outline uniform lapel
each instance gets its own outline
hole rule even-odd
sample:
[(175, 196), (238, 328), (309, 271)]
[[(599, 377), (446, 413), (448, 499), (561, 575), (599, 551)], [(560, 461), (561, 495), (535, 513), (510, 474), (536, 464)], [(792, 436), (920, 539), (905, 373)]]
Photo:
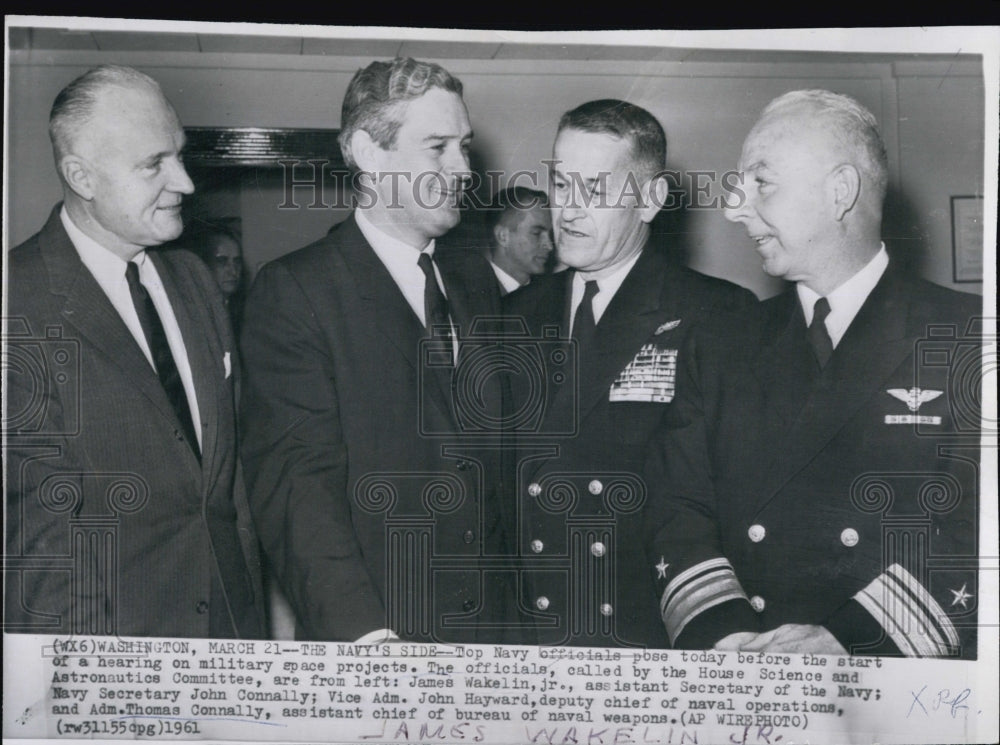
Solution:
[(762, 342), (752, 362), (752, 370), (763, 392), (761, 424), (770, 423), (765, 431), (777, 433), (785, 432), (798, 417), (819, 373), (815, 355), (807, 340), (804, 317), (795, 292), (790, 291), (770, 302), (762, 333)]
[(788, 429), (774, 467), (770, 469), (762, 490), (763, 506), (769, 502), (782, 487), (823, 450), (852, 417), (885, 385), (886, 381), (913, 351), (914, 339), (906, 335), (909, 301), (901, 291), (899, 279), (887, 272), (864, 304), (838, 345), (828, 364), (818, 377), (798, 416)]
[(677, 305), (677, 289), (666, 277), (667, 268), (664, 258), (647, 249), (636, 262), (597, 324), (591, 349), (581, 351), (579, 383), (579, 421), (582, 422), (587, 415), (599, 402), (607, 400), (612, 383), (664, 321), (679, 320), (679, 316), (668, 318), (672, 309), (667, 305)]
[[(679, 294), (665, 260), (648, 248), (639, 258), (599, 321), (591, 349), (579, 358), (571, 375), (574, 379), (559, 387), (549, 398), (545, 413), (544, 431), (553, 432), (579, 431), (585, 418), (600, 402), (608, 400), (611, 384), (663, 322), (680, 318), (676, 306), (682, 304), (682, 299), (669, 299)], [(532, 330), (538, 335), (545, 319), (561, 318), (560, 337), (566, 339), (569, 335), (571, 313), (573, 270), (568, 270), (558, 282), (552, 282), (552, 292), (540, 300), (533, 313), (543, 321)], [(548, 459), (535, 459), (527, 468), (526, 477), (532, 477)]]

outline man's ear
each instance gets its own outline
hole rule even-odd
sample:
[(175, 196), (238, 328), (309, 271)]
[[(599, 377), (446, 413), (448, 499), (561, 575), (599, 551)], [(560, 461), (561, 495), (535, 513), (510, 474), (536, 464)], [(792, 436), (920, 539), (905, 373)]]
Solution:
[(351, 153), (360, 171), (367, 172), (377, 172), (379, 168), (379, 160), (378, 153), (381, 149), (366, 131), (359, 129), (350, 136), (349, 145)]
[(59, 161), (59, 171), (64, 181), (78, 197), (84, 200), (89, 201), (93, 199), (95, 191), (95, 176), (88, 162), (75, 155), (66, 155)]
[(654, 219), (661, 209), (666, 203), (669, 191), (669, 187), (666, 178), (658, 174), (648, 181), (643, 190), (643, 203), (641, 214), (641, 218), (644, 222), (649, 223)]
[(856, 167), (850, 164), (843, 164), (836, 167), (829, 176), (831, 184), (835, 218), (839, 221), (853, 208), (857, 201), (861, 190), (861, 179), (860, 174)]
[(497, 244), (502, 247), (507, 247), (509, 240), (509, 228), (502, 223), (499, 223), (493, 227), (493, 235)]

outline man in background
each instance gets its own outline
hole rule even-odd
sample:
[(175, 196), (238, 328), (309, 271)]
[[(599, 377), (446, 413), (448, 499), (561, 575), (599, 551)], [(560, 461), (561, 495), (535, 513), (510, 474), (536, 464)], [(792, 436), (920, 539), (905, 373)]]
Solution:
[(726, 217), (745, 226), (769, 274), (795, 283), (788, 291), (747, 312), (696, 331), (683, 359), (675, 415), (658, 434), (646, 482), (655, 489), (646, 505), (661, 613), (673, 646), (775, 652), (975, 658), (980, 371), (980, 300), (903, 275), (881, 241), (882, 211), (888, 180), (887, 155), (874, 116), (855, 100), (823, 89), (787, 92), (769, 104), (745, 140), (740, 161), (745, 199), (727, 209)]
[[(651, 238), (650, 223), (666, 200), (666, 138), (660, 123), (645, 109), (621, 100), (606, 99), (588, 102), (562, 115), (555, 138), (550, 199), (558, 258), (570, 270), (534, 279), (530, 285), (507, 298), (507, 313), (526, 322), (533, 338), (552, 339), (551, 330), (568, 343), (567, 355), (549, 354), (546, 381), (566, 381), (553, 386), (537, 436), (521, 439), (516, 485), (518, 498), (517, 550), (527, 563), (521, 603), (536, 613), (540, 643), (559, 644), (666, 646), (662, 625), (648, 592), (650, 563), (642, 551), (640, 509), (649, 496), (641, 474), (647, 442), (658, 425), (668, 416), (675, 393), (674, 371), (682, 337), (694, 326), (721, 308), (745, 308), (756, 301), (749, 291), (676, 265)], [(520, 401), (514, 377), (515, 402)]]
[(204, 222), (196, 229), (188, 228), (180, 241), (176, 245), (196, 253), (204, 261), (223, 296), (224, 302), (234, 333), (238, 338), (241, 327), (243, 306), (245, 298), (245, 271), (239, 225), (239, 218), (222, 218), (217, 221)]
[[(266, 551), (297, 618), (300, 639), (376, 641), (391, 638), (444, 641), (499, 641), (497, 618), (512, 607), (495, 575), (479, 568), (480, 559), (505, 552), (499, 516), (501, 483), (498, 451), (477, 447), (465, 433), (499, 417), (500, 386), (491, 376), (474, 400), (454, 391), (456, 366), (475, 318), (499, 313), (499, 292), (481, 256), (471, 251), (437, 256), (435, 240), (458, 224), (460, 200), (468, 178), (471, 129), (460, 82), (439, 65), (408, 59), (372, 63), (354, 76), (343, 101), (340, 140), (345, 160), (360, 178), (357, 210), (321, 240), (263, 267), (251, 291), (244, 319), (243, 346), (249, 383), (242, 405), (245, 428), (244, 452), (252, 503)], [(478, 403), (487, 408), (470, 412), (465, 403)]]
[(542, 192), (515, 186), (502, 190), (485, 216), (488, 246), (487, 257), (500, 285), (501, 294), (506, 295), (528, 284), (534, 276), (544, 274), (547, 270), (553, 249), (551, 217), (549, 213), (546, 195)]
[(6, 629), (10, 631), (200, 637), (260, 637), (266, 635), (256, 540), (237, 459), (235, 413), (238, 371), (235, 346), (219, 292), (205, 266), (189, 252), (149, 250), (181, 235), (181, 199), (194, 191), (181, 159), (185, 132), (156, 81), (129, 67), (103, 66), (83, 74), (60, 92), (51, 109), (49, 130), (64, 197), (40, 232), (9, 253), (8, 356), (19, 361), (7, 371), (7, 519)]

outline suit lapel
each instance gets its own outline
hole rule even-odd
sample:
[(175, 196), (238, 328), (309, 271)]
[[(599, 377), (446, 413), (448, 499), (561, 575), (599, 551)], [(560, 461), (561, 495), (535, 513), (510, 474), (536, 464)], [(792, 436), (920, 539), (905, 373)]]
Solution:
[(51, 292), (65, 298), (61, 314), (66, 323), (74, 327), (89, 343), (122, 371), (124, 380), (141, 391), (175, 428), (180, 425), (155, 372), (127, 327), (95, 279), (85, 267), (62, 226), (57, 205), (39, 238), (40, 251), (49, 270)]
[(342, 250), (357, 287), (360, 296), (367, 306), (363, 314), (375, 318), (378, 331), (390, 341), (408, 363), (427, 384), (425, 389), (440, 409), (453, 419), (450, 401), (450, 385), (447, 396), (437, 373), (425, 366), (420, 358), (420, 343), (426, 332), (389, 272), (368, 243), (352, 215), (337, 230), (337, 236), (341, 241)]
[(798, 416), (788, 429), (774, 467), (769, 470), (761, 495), (765, 506), (782, 487), (813, 459), (881, 388), (892, 373), (913, 351), (913, 339), (907, 336), (906, 329), (909, 301), (901, 292), (898, 278), (887, 272), (866, 301), (838, 345), (825, 369), (819, 375)]
[(182, 337), (192, 376), (202, 428), (202, 471), (210, 477), (209, 484), (214, 478), (214, 467), (219, 463), (216, 454), (219, 437), (219, 383), (225, 374), (222, 359), (215, 359), (209, 337), (214, 328), (206, 299), (193, 293), (191, 284), (179, 276), (175, 266), (155, 251), (148, 251), (149, 257), (154, 263), (169, 300)]
[(439, 257), (435, 253), (435, 259), (444, 282), (450, 311), (453, 319), (459, 330), (460, 338), (469, 336), (477, 319), (489, 316), (497, 316), (500, 311), (500, 296), (501, 290), (489, 265), (477, 256), (455, 255), (443, 255)]

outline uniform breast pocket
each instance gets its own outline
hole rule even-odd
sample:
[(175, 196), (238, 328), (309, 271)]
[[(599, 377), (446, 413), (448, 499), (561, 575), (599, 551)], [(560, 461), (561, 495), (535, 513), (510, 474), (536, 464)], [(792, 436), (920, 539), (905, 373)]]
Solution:
[(660, 347), (652, 342), (644, 346), (618, 375), (611, 385), (608, 396), (609, 403), (668, 403), (674, 399), (676, 379), (677, 349)]
[(609, 423), (610, 435), (629, 445), (645, 445), (651, 437), (653, 432), (660, 423), (670, 407), (668, 403), (619, 402), (609, 404)]

